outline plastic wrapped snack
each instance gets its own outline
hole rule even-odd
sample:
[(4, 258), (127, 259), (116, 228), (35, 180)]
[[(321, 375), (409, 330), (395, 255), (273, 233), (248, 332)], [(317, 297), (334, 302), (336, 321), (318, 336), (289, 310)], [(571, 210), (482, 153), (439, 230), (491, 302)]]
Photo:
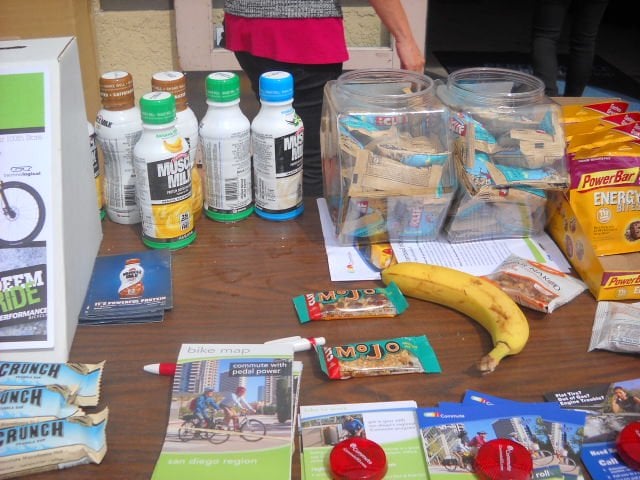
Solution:
[(27, 423), (50, 420), (85, 414), (78, 406), (70, 403), (75, 399), (77, 388), (57, 385), (48, 385), (13, 389), (0, 391), (0, 427), (4, 427)]
[(495, 271), (485, 277), (495, 283), (518, 304), (542, 312), (551, 313), (556, 309), (572, 300), (587, 288), (586, 284), (580, 280), (546, 265), (523, 258), (516, 255), (510, 255)]
[(8, 362), (0, 360), (0, 391), (19, 387), (53, 385), (78, 386), (75, 404), (82, 406), (96, 406), (99, 401), (102, 374), (104, 366), (104, 361), (97, 364), (69, 363)]
[(392, 282), (386, 287), (363, 289), (356, 289), (334, 290), (307, 294), (295, 297), (293, 301), (300, 323), (306, 323), (310, 321), (356, 318), (391, 317), (398, 315), (406, 310), (408, 303), (396, 284)]
[(347, 344), (332, 347), (328, 346), (317, 347), (316, 349), (322, 369), (330, 379), (346, 379), (357, 377), (414, 373), (440, 373), (441, 369), (435, 353), (425, 336), (415, 336), (413, 337), (401, 337)]

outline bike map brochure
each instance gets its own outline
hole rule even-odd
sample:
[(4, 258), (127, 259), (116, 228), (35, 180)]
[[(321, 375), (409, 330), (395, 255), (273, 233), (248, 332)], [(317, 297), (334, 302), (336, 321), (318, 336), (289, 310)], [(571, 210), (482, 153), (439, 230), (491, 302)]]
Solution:
[(396, 401), (392, 402), (374, 402), (370, 403), (300, 406), (299, 417), (299, 444), (301, 449), (300, 460), (303, 480), (331, 480), (328, 458), (334, 445), (347, 438), (355, 436), (362, 436), (379, 444), (384, 450), (389, 468), (384, 480), (405, 479), (425, 480), (429, 479), (419, 434), (416, 416), (416, 401)]
[[(284, 343), (267, 344), (182, 344), (172, 387), (169, 417), (163, 446), (152, 475), (152, 480), (196, 480), (203, 479), (230, 480), (256, 478), (290, 479), (293, 450), (293, 437), (294, 427), (293, 414), (295, 382), (293, 377), (302, 373), (293, 367), (293, 345)], [(199, 420), (196, 412), (191, 410), (194, 400), (203, 396), (213, 399), (220, 409), (211, 406), (206, 414), (206, 420)], [(231, 407), (235, 412), (235, 420), (225, 424), (222, 406)], [(246, 389), (244, 396), (239, 393), (238, 386)]]
[(86, 325), (158, 322), (164, 319), (164, 311), (173, 308), (172, 287), (172, 271), (171, 254), (169, 250), (161, 249), (102, 256), (96, 258), (83, 306), (79, 315), (79, 323)]

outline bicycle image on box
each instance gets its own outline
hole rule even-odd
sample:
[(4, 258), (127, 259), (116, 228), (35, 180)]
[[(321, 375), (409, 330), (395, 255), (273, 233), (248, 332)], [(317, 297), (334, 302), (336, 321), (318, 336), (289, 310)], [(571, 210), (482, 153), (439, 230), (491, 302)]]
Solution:
[(43, 228), (45, 219), (45, 207), (42, 198), (34, 187), (19, 181), (0, 181), (0, 205), (2, 209), (2, 215), (0, 215), (0, 247), (14, 247), (27, 245), (36, 238)]

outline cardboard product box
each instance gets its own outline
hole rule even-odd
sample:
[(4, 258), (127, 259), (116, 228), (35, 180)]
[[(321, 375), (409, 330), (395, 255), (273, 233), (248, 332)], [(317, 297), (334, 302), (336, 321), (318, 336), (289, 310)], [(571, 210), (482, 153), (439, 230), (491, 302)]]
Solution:
[(90, 150), (77, 42), (75, 37), (55, 37), (39, 39), (0, 41), (0, 185), (13, 213), (10, 218), (0, 211), (0, 356), (2, 360), (66, 362), (75, 333), (79, 314), (102, 237), (101, 225), (96, 203), (96, 189)]
[(597, 256), (588, 238), (583, 232), (580, 223), (572, 209), (566, 196), (560, 192), (555, 192), (550, 195), (547, 205), (548, 213), (547, 230), (568, 259), (575, 270), (587, 285), (596, 299), (600, 301), (606, 300), (615, 301), (640, 299), (640, 252), (613, 255)]
[(88, 119), (93, 120), (101, 106), (99, 91), (99, 77), (96, 52), (96, 44), (93, 20), (91, 16), (91, 2), (87, 0), (1, 0), (0, 5), (0, 41), (6, 40), (69, 36), (74, 36), (77, 40), (82, 76), (82, 84), (85, 94), (85, 106)]

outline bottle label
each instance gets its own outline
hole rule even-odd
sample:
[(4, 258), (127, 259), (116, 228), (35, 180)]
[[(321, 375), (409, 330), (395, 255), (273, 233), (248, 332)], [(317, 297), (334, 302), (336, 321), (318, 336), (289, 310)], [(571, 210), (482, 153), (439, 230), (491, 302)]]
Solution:
[(140, 222), (140, 214), (136, 197), (136, 176), (133, 164), (133, 149), (143, 132), (139, 130), (111, 137), (97, 135), (99, 144), (103, 153), (104, 163), (104, 183), (106, 208), (110, 219), (119, 223), (132, 224)]
[(250, 130), (246, 129), (232, 134), (226, 138), (219, 138), (203, 137), (202, 142), (204, 158), (204, 165), (206, 170), (208, 183), (206, 190), (206, 209), (210, 212), (235, 214), (246, 210), (252, 205), (252, 199), (250, 141)]
[(256, 175), (255, 198), (257, 208), (267, 212), (277, 213), (297, 209), (302, 203), (302, 182), (304, 130), (302, 127), (294, 132), (280, 137), (274, 137), (270, 135), (257, 132), (253, 133), (254, 165)]
[[(158, 161), (147, 162), (144, 158), (135, 157), (137, 172), (141, 177), (137, 184), (139, 188), (138, 194), (141, 207), (143, 237), (154, 242), (172, 242), (184, 239), (193, 234), (194, 222), (192, 211), (192, 171), (190, 158), (188, 152), (183, 151)], [(173, 144), (168, 144), (172, 148), (178, 148)]]
[(97, 201), (99, 210), (103, 209), (103, 192), (97, 148), (96, 137), (96, 133), (91, 133), (89, 136), (89, 144), (90, 160), (92, 163), (96, 188)]

